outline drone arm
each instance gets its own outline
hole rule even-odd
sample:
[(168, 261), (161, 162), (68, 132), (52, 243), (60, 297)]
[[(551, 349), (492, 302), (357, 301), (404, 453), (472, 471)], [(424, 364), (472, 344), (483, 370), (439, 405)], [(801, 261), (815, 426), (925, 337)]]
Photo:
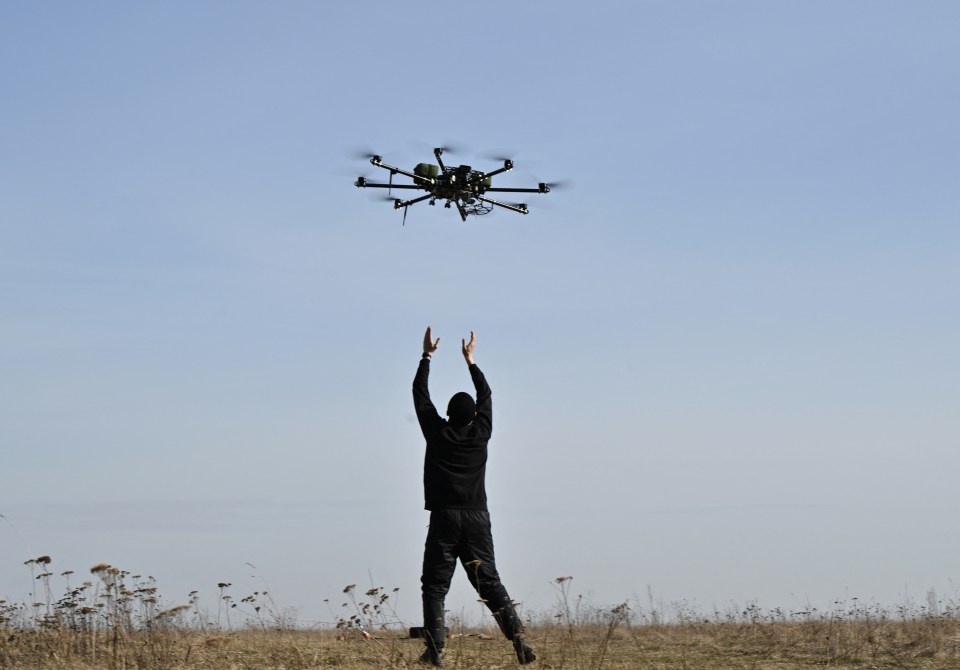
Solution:
[(405, 201), (396, 200), (394, 204), (395, 209), (408, 206), (422, 201), (429, 198), (433, 197), (433, 194), (428, 193), (426, 195), (416, 198)]
[[(489, 178), (494, 176), (508, 171), (513, 168), (513, 162), (508, 159), (504, 161), (504, 166), (490, 172), (485, 173), (481, 173), (480, 179)], [(487, 190), (492, 190), (488, 188)]]
[(360, 188), (370, 188), (403, 189), (410, 189), (421, 190), (424, 188), (418, 185), (398, 184), (393, 184), (373, 183), (369, 182), (364, 178), (359, 178), (354, 185)]
[(435, 148), (434, 151), (435, 157), (441, 172), (446, 172), (446, 168), (441, 158), (443, 152), (443, 148)]
[(481, 196), (475, 196), (481, 201), (507, 209), (516, 212), (523, 214), (529, 214), (526, 204), (513, 205), (501, 202)]
[(528, 193), (549, 193), (550, 187), (544, 183), (537, 188), (496, 188), (492, 187), (485, 189), (488, 192), (505, 192)]
[(370, 162), (374, 165), (394, 173), (402, 174), (411, 178), (417, 181), (425, 181), (431, 184), (435, 183), (434, 178), (423, 177), (394, 166), (383, 163), (379, 158), (379, 156), (374, 156)]

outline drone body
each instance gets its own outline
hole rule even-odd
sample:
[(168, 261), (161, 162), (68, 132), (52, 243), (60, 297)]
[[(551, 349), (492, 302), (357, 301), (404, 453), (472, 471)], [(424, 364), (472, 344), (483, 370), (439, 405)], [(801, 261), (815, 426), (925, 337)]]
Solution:
[[(514, 204), (502, 202), (486, 197), (485, 193), (496, 192), (529, 193), (548, 193), (551, 185), (540, 182), (536, 188), (492, 188), (492, 177), (513, 169), (513, 161), (505, 158), (502, 167), (489, 172), (481, 172), (467, 165), (449, 166), (444, 164), (441, 156), (444, 152), (444, 148), (435, 148), (434, 153), (437, 164), (420, 163), (411, 172), (383, 163), (379, 155), (370, 156), (371, 164), (389, 171), (390, 175), (389, 183), (374, 183), (360, 176), (354, 185), (363, 188), (408, 189), (427, 191), (426, 195), (406, 200), (393, 199), (395, 209), (404, 208), (404, 221), (407, 206), (428, 200), (430, 205), (435, 205), (437, 200), (446, 200), (445, 207), (456, 206), (463, 221), (470, 215), (478, 216), (491, 212), (495, 206), (523, 214), (529, 213), (525, 203)], [(393, 184), (393, 177), (396, 173), (412, 178), (414, 184)]]

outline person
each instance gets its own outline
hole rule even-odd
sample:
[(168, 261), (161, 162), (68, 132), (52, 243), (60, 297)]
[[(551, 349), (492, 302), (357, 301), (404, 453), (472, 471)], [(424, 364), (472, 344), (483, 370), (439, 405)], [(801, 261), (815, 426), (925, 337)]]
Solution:
[(523, 636), (523, 625), (497, 572), (485, 486), (488, 441), (492, 430), (492, 404), (490, 387), (474, 359), (476, 336), (471, 331), (469, 342), (462, 340), (462, 352), (475, 387), (476, 399), (465, 392), (456, 393), (448, 403), (446, 420), (440, 416), (431, 400), (428, 385), (431, 357), (438, 350), (440, 339), (432, 340), (432, 328), (428, 327), (424, 336), (422, 357), (413, 382), (413, 396), (416, 413), (426, 444), (424, 467), (425, 509), (431, 512), (424, 552), (422, 573), (423, 635), (427, 647), (420, 660), (426, 664), (442, 667), (445, 638), (444, 603), (459, 558), (472, 585), (491, 612), (506, 638), (512, 642), (520, 665), (536, 660), (536, 655)]

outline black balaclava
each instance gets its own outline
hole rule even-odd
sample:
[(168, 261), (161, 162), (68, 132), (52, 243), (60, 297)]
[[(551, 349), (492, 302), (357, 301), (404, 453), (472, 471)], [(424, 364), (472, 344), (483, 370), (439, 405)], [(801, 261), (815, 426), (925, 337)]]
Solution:
[(460, 392), (453, 395), (448, 404), (447, 413), (450, 423), (457, 425), (468, 424), (473, 418), (476, 411), (476, 406), (471, 394), (464, 392)]

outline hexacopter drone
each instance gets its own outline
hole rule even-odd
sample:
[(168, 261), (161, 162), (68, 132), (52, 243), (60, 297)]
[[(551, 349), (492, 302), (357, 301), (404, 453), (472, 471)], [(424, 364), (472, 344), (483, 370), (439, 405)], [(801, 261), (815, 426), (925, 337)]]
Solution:
[[(551, 184), (540, 182), (536, 188), (504, 188), (492, 187), (492, 177), (513, 169), (513, 160), (503, 158), (503, 167), (487, 172), (475, 170), (467, 164), (454, 167), (446, 166), (441, 158), (445, 148), (439, 147), (434, 149), (437, 165), (421, 162), (410, 172), (382, 162), (380, 155), (370, 155), (371, 164), (389, 171), (390, 175), (389, 184), (369, 182), (365, 177), (359, 177), (355, 183), (358, 188), (387, 188), (389, 195), (391, 189), (410, 189), (427, 191), (426, 195), (406, 200), (387, 197), (394, 202), (394, 209), (404, 208), (404, 223), (408, 206), (427, 200), (434, 206), (437, 200), (446, 200), (444, 207), (448, 208), (455, 204), (464, 222), (469, 214), (477, 216), (490, 213), (495, 206), (523, 214), (529, 213), (525, 203), (505, 203), (484, 196), (490, 192), (533, 193), (545, 194), (551, 191)], [(396, 173), (412, 178), (414, 184), (393, 184), (393, 177)]]

